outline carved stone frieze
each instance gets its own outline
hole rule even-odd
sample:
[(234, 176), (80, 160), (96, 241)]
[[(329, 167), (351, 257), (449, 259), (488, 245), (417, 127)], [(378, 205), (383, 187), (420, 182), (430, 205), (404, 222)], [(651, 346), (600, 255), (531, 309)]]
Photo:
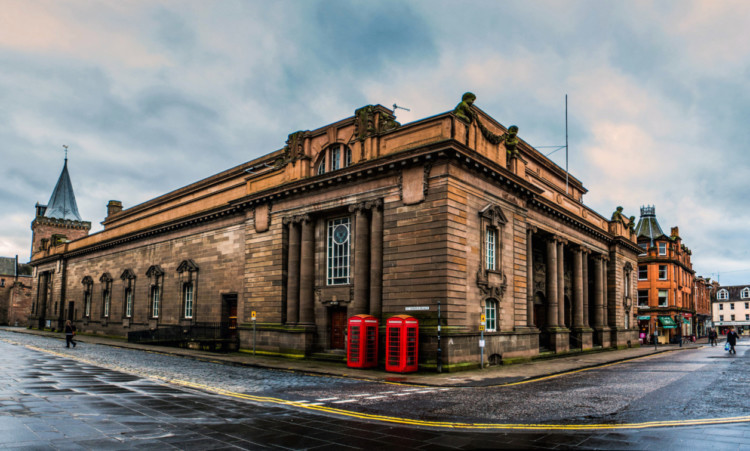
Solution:
[[(388, 114), (383, 110), (376, 111), (375, 105), (368, 105), (355, 110), (355, 135), (357, 140), (362, 141), (368, 137), (395, 129), (401, 125), (397, 122), (394, 115)], [(376, 119), (376, 113), (378, 113), (377, 122)]]
[(477, 273), (477, 284), (484, 298), (493, 298), (501, 300), (507, 288), (507, 277), (502, 272), (494, 272), (489, 274), (483, 270), (479, 270)]

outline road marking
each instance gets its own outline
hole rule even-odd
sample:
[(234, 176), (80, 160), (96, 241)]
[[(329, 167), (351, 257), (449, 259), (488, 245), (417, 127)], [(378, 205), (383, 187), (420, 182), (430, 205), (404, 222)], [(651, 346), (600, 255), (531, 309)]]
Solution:
[(384, 395), (380, 395), (378, 396), (373, 396), (365, 398), (366, 399), (370, 400), (377, 399), (385, 398), (388, 397)]
[[(355, 412), (321, 405), (286, 400), (278, 398), (259, 396), (235, 392), (197, 383), (151, 375), (147, 375), (131, 370), (126, 371), (148, 379), (154, 379), (164, 383), (190, 388), (234, 398), (255, 402), (282, 405), (353, 418), (397, 424), (453, 429), (514, 430), (612, 430), (662, 428), (667, 427), (711, 425), (746, 423), (750, 423), (750, 416), (660, 421), (614, 424), (555, 424), (471, 423), (430, 421)], [(49, 350), (26, 344), (11, 341), (2, 339), (7, 342), (41, 352), (103, 368), (100, 364), (78, 356)], [(585, 371), (593, 368), (579, 370), (551, 376), (547, 378), (558, 377), (562, 374), (568, 374)], [(397, 393), (396, 396), (404, 396), (411, 393)], [(603, 366), (610, 366), (627, 361), (622, 361)], [(344, 400), (348, 402), (355, 402), (358, 400)], [(519, 385), (516, 383), (507, 385)]]
[(370, 396), (373, 394), (366, 393), (364, 394), (360, 394), (348, 395), (351, 397), (363, 397)]
[(338, 397), (333, 397), (331, 398), (324, 398), (316, 399), (316, 401), (331, 401), (339, 399)]
[(356, 402), (359, 400), (355, 399), (346, 399), (348, 400), (344, 400), (334, 401), (333, 404), (340, 404), (347, 403)]

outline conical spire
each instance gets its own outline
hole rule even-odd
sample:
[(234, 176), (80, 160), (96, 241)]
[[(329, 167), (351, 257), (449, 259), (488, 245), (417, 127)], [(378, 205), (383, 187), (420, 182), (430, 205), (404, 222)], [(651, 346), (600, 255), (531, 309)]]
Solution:
[(48, 203), (46, 211), (44, 217), (82, 221), (78, 211), (74, 193), (67, 167), (67, 156), (62, 171)]
[(654, 246), (654, 240), (663, 236), (665, 236), (656, 218), (655, 211), (655, 206), (649, 206), (640, 208), (641, 216), (635, 230), (638, 238), (648, 238), (650, 242), (650, 246)]

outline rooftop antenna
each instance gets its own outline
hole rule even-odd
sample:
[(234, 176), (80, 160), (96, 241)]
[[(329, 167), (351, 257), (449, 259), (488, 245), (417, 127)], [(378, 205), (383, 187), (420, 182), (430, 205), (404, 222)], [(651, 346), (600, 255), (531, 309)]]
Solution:
[(68, 150), (68, 146), (66, 145), (61, 146), (65, 149), (65, 161), (67, 161), (68, 157), (67, 158)]
[(398, 106), (395, 102), (393, 105), (393, 109), (394, 115), (397, 109), (401, 109), (405, 111), (410, 112), (410, 109), (404, 107)]

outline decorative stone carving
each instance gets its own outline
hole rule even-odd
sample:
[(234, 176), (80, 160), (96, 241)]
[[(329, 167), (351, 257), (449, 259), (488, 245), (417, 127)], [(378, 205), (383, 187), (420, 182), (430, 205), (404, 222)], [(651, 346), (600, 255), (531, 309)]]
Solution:
[(198, 271), (198, 267), (196, 263), (191, 259), (186, 259), (181, 262), (176, 271), (179, 273), (182, 273), (186, 271), (191, 272), (193, 272)]
[(476, 99), (476, 95), (470, 92), (467, 92), (463, 94), (461, 102), (454, 108), (453, 114), (459, 119), (468, 124), (472, 123), (476, 117), (476, 113), (470, 108)]
[(275, 167), (279, 168), (291, 162), (294, 162), (300, 159), (305, 159), (310, 158), (304, 154), (304, 145), (305, 139), (311, 136), (310, 131), (297, 131), (290, 134), (286, 142), (286, 145), (283, 150), (283, 155), (276, 160)]
[(619, 205), (613, 213), (611, 219), (611, 221), (615, 222), (619, 222), (624, 224), (622, 211), (623, 213), (623, 207)]
[(496, 272), (489, 276), (487, 272), (480, 269), (477, 273), (477, 284), (484, 298), (493, 298), (501, 300), (507, 288), (507, 277), (502, 272)]
[(395, 120), (395, 116), (382, 110), (378, 110), (379, 116), (376, 124), (376, 107), (372, 105), (369, 105), (355, 110), (355, 135), (357, 140), (362, 141), (366, 138), (373, 135), (386, 132), (395, 129), (401, 125)]

